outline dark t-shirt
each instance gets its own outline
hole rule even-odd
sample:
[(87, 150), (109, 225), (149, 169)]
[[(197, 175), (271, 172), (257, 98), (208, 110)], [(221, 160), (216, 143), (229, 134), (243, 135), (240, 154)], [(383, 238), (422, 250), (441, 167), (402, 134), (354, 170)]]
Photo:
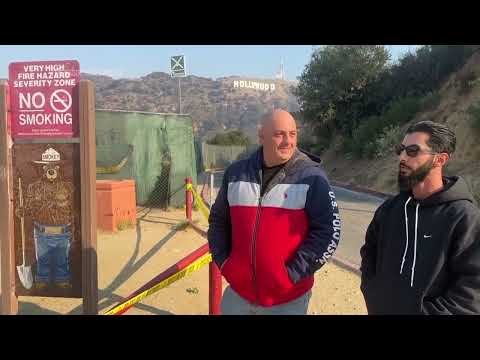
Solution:
[(272, 179), (285, 165), (285, 164), (278, 165), (273, 167), (268, 167), (267, 168), (265, 164), (263, 164), (262, 169), (262, 177), (261, 196), (265, 195), (264, 194), (265, 190)]

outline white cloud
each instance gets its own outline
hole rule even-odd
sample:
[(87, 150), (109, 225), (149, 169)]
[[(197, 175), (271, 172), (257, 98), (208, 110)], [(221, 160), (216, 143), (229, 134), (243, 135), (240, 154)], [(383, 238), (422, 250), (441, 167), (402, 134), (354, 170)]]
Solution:
[(103, 75), (111, 77), (115, 79), (126, 78), (130, 78), (126, 73), (125, 71), (117, 69), (107, 69), (89, 68), (81, 69), (81, 71), (85, 73), (99, 75)]

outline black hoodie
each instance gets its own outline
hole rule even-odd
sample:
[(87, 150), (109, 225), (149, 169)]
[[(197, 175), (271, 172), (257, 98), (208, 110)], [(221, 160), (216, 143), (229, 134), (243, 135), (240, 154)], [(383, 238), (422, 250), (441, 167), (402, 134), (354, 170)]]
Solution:
[(459, 177), (443, 177), (444, 189), (421, 201), (415, 200), (411, 194), (403, 192), (383, 203), (377, 210), (366, 234), (366, 241), (360, 252), (362, 259), (361, 269), (362, 273), (361, 289), (364, 295), (369, 314), (480, 314), (480, 213), (463, 179)]

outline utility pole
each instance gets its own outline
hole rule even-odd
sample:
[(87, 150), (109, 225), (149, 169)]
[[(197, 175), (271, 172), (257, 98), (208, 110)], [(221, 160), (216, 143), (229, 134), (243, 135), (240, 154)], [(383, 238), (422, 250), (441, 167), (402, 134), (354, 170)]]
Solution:
[(183, 113), (182, 112), (181, 101), (181, 79), (179, 76), (178, 81), (178, 85), (179, 101), (179, 114)]

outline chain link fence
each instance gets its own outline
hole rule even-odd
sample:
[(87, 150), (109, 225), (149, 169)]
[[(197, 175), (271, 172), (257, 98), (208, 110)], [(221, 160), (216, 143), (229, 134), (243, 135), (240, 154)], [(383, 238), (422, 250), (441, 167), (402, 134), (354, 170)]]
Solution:
[(138, 112), (115, 110), (97, 110), (96, 117), (97, 175), (97, 179), (108, 179), (113, 180), (134, 179), (136, 184), (136, 197), (137, 205), (147, 208), (158, 208), (179, 207), (184, 206), (185, 200), (184, 183), (185, 177), (191, 177), (195, 185), (197, 172), (192, 119), (187, 115)]
[(206, 171), (213, 170), (224, 169), (233, 162), (244, 158), (247, 156), (249, 147), (245, 146), (238, 146), (234, 145), (230, 146), (214, 145), (203, 142), (201, 146), (202, 146), (201, 152), (202, 156), (203, 167)]
[(248, 158), (258, 147), (258, 145), (240, 146), (235, 146), (213, 145), (205, 143), (202, 143), (201, 148), (201, 166), (204, 170), (198, 175), (198, 183), (201, 196), (207, 204), (211, 204), (215, 199), (222, 182), (225, 169), (234, 162), (240, 160)]

